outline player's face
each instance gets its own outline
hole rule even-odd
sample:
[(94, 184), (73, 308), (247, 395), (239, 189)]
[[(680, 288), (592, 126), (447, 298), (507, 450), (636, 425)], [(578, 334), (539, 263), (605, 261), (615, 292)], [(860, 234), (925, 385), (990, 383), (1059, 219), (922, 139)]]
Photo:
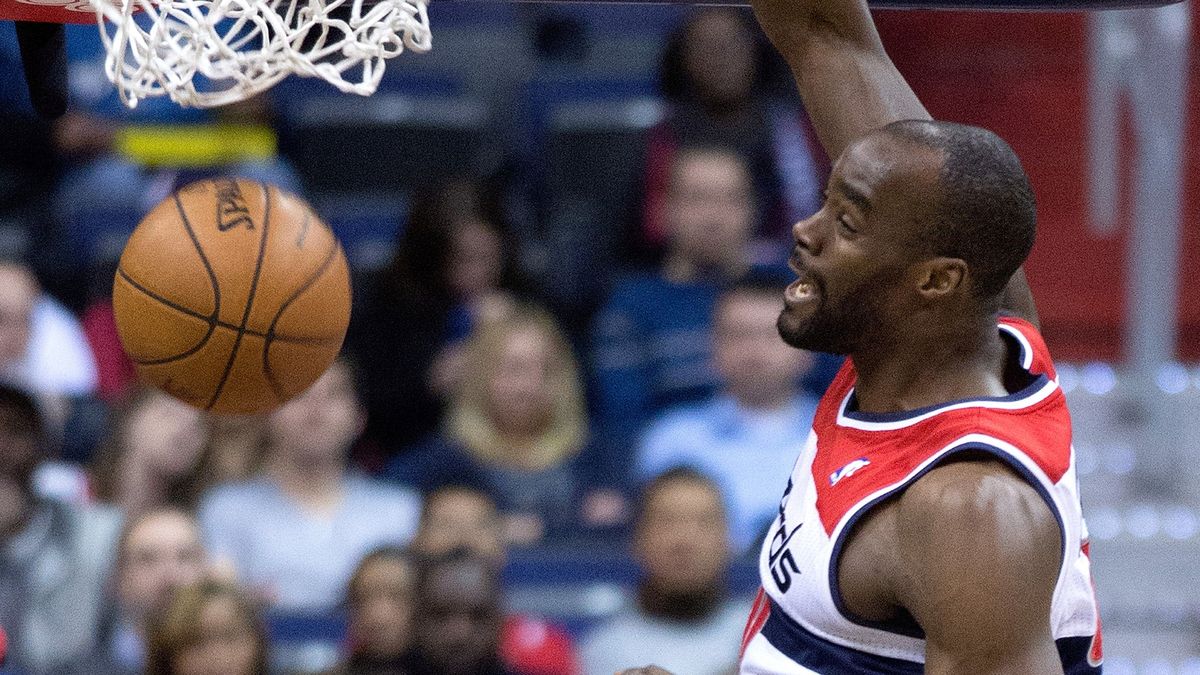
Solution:
[(907, 323), (918, 282), (909, 269), (916, 258), (913, 247), (915, 229), (928, 219), (937, 198), (937, 170), (941, 160), (931, 151), (918, 150), (878, 133), (852, 144), (834, 166), (824, 203), (819, 211), (793, 227), (794, 247), (790, 263), (798, 278), (789, 285), (784, 295), (785, 306), (776, 323), (780, 335), (792, 347), (848, 355), (864, 344), (884, 343)]
[(373, 657), (383, 659), (400, 657), (408, 648), (412, 620), (415, 573), (408, 561), (392, 558), (378, 558), (368, 564), (359, 574), (351, 591), (350, 635), (357, 650)]
[(205, 556), (197, 526), (193, 520), (178, 512), (163, 512), (148, 516), (136, 525), (127, 535), (121, 557), (121, 568), (119, 572), (119, 591), (123, 608), (136, 619), (164, 611), (176, 589), (199, 580), (204, 573)]

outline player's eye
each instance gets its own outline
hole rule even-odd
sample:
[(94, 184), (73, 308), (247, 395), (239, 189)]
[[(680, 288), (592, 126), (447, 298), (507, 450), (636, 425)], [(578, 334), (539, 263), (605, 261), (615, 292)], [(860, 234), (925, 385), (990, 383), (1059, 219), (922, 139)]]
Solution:
[(843, 230), (852, 234), (857, 233), (858, 230), (848, 216), (844, 213), (839, 216), (839, 225)]

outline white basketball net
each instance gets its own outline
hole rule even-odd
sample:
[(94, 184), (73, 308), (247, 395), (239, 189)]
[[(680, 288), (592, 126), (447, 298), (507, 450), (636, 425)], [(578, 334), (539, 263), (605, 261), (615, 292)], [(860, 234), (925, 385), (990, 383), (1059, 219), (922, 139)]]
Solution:
[(166, 95), (183, 106), (212, 107), (243, 100), (265, 90), (291, 74), (323, 78), (342, 91), (370, 96), (377, 88), (385, 69), (385, 61), (408, 49), (425, 53), (432, 45), (425, 0), (126, 0), (94, 0), (107, 55), (105, 65), (107, 77), (116, 85), (122, 101), (131, 108), (142, 98)]

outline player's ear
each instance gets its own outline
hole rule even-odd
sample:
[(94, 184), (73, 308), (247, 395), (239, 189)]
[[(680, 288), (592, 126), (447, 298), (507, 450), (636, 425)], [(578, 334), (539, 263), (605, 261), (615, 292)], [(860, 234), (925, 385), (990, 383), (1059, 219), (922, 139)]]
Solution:
[(919, 282), (918, 291), (923, 298), (930, 301), (934, 301), (955, 294), (966, 287), (968, 268), (963, 259), (947, 257), (935, 257), (924, 262), (919, 268)]

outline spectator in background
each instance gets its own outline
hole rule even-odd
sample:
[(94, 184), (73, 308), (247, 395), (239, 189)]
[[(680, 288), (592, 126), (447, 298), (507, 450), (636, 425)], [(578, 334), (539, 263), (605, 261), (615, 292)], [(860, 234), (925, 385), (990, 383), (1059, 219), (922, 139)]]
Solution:
[(517, 284), (515, 248), (499, 220), (490, 215), (479, 184), (458, 180), (417, 195), (391, 264), (367, 291), (364, 302), (357, 309), (347, 341), (348, 349), (360, 363), (372, 365), (363, 372), (364, 396), (368, 412), (369, 434), (390, 456), (438, 428), (445, 395), (454, 389), (461, 370), (461, 345), (479, 319), (503, 313)]
[(623, 670), (630, 663), (655, 663), (672, 672), (693, 675), (717, 675), (736, 671), (739, 641), (751, 603), (727, 599), (723, 581), (730, 555), (726, 518), (719, 487), (710, 479), (694, 470), (681, 468), (668, 471), (651, 481), (644, 489), (634, 536), (634, 554), (644, 573), (635, 604), (598, 627), (585, 640), (581, 652), (586, 674), (606, 675)]
[(58, 400), (92, 394), (96, 386), (96, 366), (79, 321), (64, 307), (42, 290), (33, 272), (25, 263), (12, 259), (0, 260), (0, 377), (42, 397)]
[(427, 492), (423, 503), (419, 527), (412, 543), (413, 548), (422, 555), (433, 556), (443, 555), (460, 548), (469, 550), (476, 555), (494, 560), (502, 565), (505, 559), (505, 546), (503, 534), (503, 524), (496, 503), (484, 490), (464, 484), (448, 483)]
[(595, 319), (592, 338), (598, 432), (604, 440), (604, 465), (597, 468), (613, 482), (623, 481), (637, 433), (655, 413), (675, 404), (703, 399), (714, 392), (718, 383), (711, 367), (711, 315), (720, 289), (749, 270), (752, 260), (750, 237), (754, 222), (753, 191), (747, 166), (737, 153), (716, 147), (682, 149), (673, 157), (667, 215), (669, 235), (667, 255), (658, 271), (631, 274), (617, 281), (606, 304)]
[[(427, 493), (423, 507), (420, 527), (413, 541), (413, 550), (426, 558), (439, 558), (462, 550), (477, 558), (490, 561), (498, 569), (504, 567), (506, 556), (502, 532), (502, 521), (494, 501), (484, 491), (465, 485), (448, 484)], [(527, 675), (577, 675), (581, 671), (571, 637), (561, 628), (538, 618), (516, 614), (505, 616), (500, 632), (500, 656), (510, 670)]]
[(729, 8), (706, 8), (696, 11), (668, 41), (660, 70), (660, 88), (669, 105), (667, 117), (650, 132), (647, 151), (642, 238), (653, 249), (658, 250), (670, 239), (670, 223), (672, 166), (679, 149), (697, 145), (727, 144), (741, 157), (754, 181), (761, 234), (785, 241), (791, 224), (819, 209), (825, 159), (812, 139), (809, 123), (797, 103), (774, 102), (765, 94), (766, 55), (745, 12)]
[[(36, 397), (56, 437), (57, 459), (84, 461), (89, 459), (102, 433), (104, 413), (102, 405), (93, 397), (97, 384), (97, 368), (81, 324), (71, 312), (42, 289), (30, 266), (16, 258), (0, 256), (0, 379), (17, 385)], [(85, 484), (82, 472), (74, 467), (57, 465), (55, 482), (60, 484), (54, 492), (74, 498), (83, 496), (67, 494), (81, 491)]]
[(383, 544), (406, 544), (416, 529), (419, 507), (416, 494), (348, 472), (347, 452), (363, 430), (364, 414), (355, 392), (350, 366), (339, 360), (307, 390), (269, 415), (268, 422), (269, 445), (262, 473), (250, 479), (216, 487), (202, 498), (199, 512), (206, 543), (215, 560), (231, 564), (241, 582), (278, 608), (290, 611), (325, 612), (337, 606), (355, 566), (366, 553)]
[(203, 413), (157, 389), (146, 387), (131, 393), (116, 410), (110, 425), (109, 436), (102, 445), (94, 465), (93, 488), (100, 501), (120, 507), (129, 519), (150, 509), (172, 506), (189, 510), (195, 507), (199, 497), (214, 481), (205, 460), (208, 433)]
[(268, 447), (268, 428), (266, 415), (207, 415), (207, 445), (204, 459), (207, 479), (218, 482), (246, 479), (260, 470)]
[(33, 486), (33, 473), (46, 454), (50, 441), (45, 432), (44, 419), (31, 396), (9, 385), (0, 385), (0, 627), (8, 634), (8, 664), (23, 671), (40, 672), (63, 667), (95, 651), (102, 615), (104, 588), (111, 571), (120, 524), (118, 515), (108, 510), (80, 507), (36, 497)]
[(267, 672), (267, 643), (265, 629), (257, 608), (246, 594), (233, 585), (215, 580), (205, 580), (178, 590), (164, 613), (152, 622), (149, 633), (146, 675), (261, 675)]
[(199, 582), (206, 573), (207, 559), (201, 541), (198, 524), (193, 516), (183, 510), (168, 507), (149, 510), (127, 521), (118, 546), (114, 590), (116, 595), (112, 623), (97, 651), (72, 671), (94, 675), (134, 675), (141, 673), (146, 663), (146, 634), (151, 619), (167, 611), (175, 593), (179, 588)]
[(226, 417), (207, 415), (155, 388), (141, 387), (128, 393), (115, 406), (108, 423), (108, 436), (101, 445), (92, 468), (91, 485), (94, 496), (103, 502), (119, 506), (129, 518), (147, 509), (174, 506), (189, 511), (195, 508), (205, 491), (220, 483), (249, 478), (261, 464), (265, 446), (265, 420), (260, 416)]
[(496, 499), (505, 518), (507, 543), (523, 545), (576, 532), (579, 521), (577, 496), (582, 492), (577, 466), (588, 454), (588, 427), (581, 376), (570, 347), (551, 317), (543, 310), (529, 306), (516, 306), (508, 316), (480, 324), (466, 348), (463, 379), (451, 403), (442, 432), (393, 462), (388, 473), (397, 480), (427, 490), (442, 484), (466, 482), (482, 487)]
[(416, 580), (416, 559), (406, 549), (395, 547), (382, 547), (368, 554), (359, 564), (350, 581), (346, 598), (349, 615), (349, 659), (339, 672), (348, 675), (366, 675), (403, 674), (408, 672), (413, 629), (413, 610)]
[(411, 672), (417, 675), (518, 675), (505, 665), (500, 655), (500, 633), (503, 622), (501, 607), (501, 586), (498, 568), (494, 561), (474, 555), (463, 549), (425, 561), (418, 574), (415, 620), (416, 647)]
[(666, 411), (651, 423), (644, 435), (635, 462), (639, 480), (646, 481), (668, 469), (685, 464), (708, 474), (720, 487), (729, 510), (730, 529), (735, 550), (740, 553), (753, 551), (778, 511), (778, 495), (785, 488), (781, 483), (776, 491), (768, 489), (778, 478), (778, 468), (792, 466), (806, 441), (818, 400), (799, 386), (813, 364), (813, 355), (790, 348), (780, 339), (775, 326), (784, 286), (769, 276), (749, 276), (722, 293), (715, 310), (713, 363), (722, 383), (721, 391), (708, 400)]

